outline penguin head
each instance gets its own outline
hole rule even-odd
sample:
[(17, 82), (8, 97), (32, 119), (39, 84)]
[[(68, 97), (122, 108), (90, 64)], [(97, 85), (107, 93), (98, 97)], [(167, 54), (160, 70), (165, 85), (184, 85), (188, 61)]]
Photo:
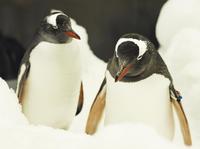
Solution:
[(69, 17), (61, 11), (57, 10), (51, 10), (49, 15), (42, 21), (40, 28), (40, 33), (44, 40), (48, 42), (55, 43), (65, 43), (71, 41), (72, 38), (79, 39), (80, 39), (80, 37), (72, 28), (71, 24), (70, 17)]
[(123, 35), (117, 42), (117, 43), (115, 47), (115, 54), (114, 56), (116, 60), (117, 67), (117, 71), (115, 79), (115, 82), (122, 80), (125, 76), (128, 77), (135, 77), (140, 75), (145, 71), (147, 70), (152, 58), (152, 54), (155, 50), (154, 45), (146, 38), (138, 34), (125, 34), (127, 35)]

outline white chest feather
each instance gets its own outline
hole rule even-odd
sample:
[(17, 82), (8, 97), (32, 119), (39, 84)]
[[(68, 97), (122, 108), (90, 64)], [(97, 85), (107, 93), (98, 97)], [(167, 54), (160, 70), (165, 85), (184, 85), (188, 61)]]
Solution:
[(71, 122), (75, 114), (79, 96), (81, 77), (81, 72), (80, 61), (79, 48), (77, 47), (75, 42), (68, 44), (53, 44), (45, 42), (41, 42), (40, 44), (35, 47), (30, 56), (30, 60), (31, 66), (29, 76), (27, 80), (26, 90), (25, 95), (23, 101), (23, 110), (26, 115), (31, 122), (37, 124), (42, 124), (49, 125), (53, 127), (63, 128), (67, 128)]
[(143, 123), (153, 127), (160, 133), (165, 136), (171, 139), (174, 133), (174, 124), (173, 120), (172, 107), (170, 102), (169, 93), (169, 80), (160, 75), (155, 74), (143, 80), (137, 82), (127, 83), (123, 82), (119, 82), (115, 83), (108, 70), (106, 74), (107, 82), (106, 107), (105, 120), (105, 124), (117, 123), (122, 122), (130, 122)]

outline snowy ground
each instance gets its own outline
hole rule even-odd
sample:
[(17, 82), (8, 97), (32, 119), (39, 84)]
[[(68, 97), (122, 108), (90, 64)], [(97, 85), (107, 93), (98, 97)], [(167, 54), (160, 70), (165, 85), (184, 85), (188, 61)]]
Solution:
[[(46, 148), (51, 149), (75, 149), (80, 148), (84, 149), (97, 148), (124, 148), (128, 149), (130, 148), (145, 149), (149, 148), (180, 149), (186, 148), (183, 144), (179, 129), (177, 129), (177, 135), (174, 142), (169, 142), (161, 137), (155, 132), (146, 126), (139, 124), (121, 124), (110, 126), (104, 129), (100, 129), (96, 135), (92, 137), (84, 134), (85, 123), (90, 107), (103, 78), (106, 64), (94, 56), (87, 43), (87, 38), (85, 29), (77, 25), (75, 30), (81, 35), (82, 58), (84, 75), (83, 76), (83, 82), (85, 89), (85, 103), (82, 112), (76, 117), (70, 130), (68, 131), (41, 126), (36, 126), (30, 125), (22, 113), (18, 100), (13, 90), (8, 88), (6, 82), (0, 79), (0, 148), (5, 149), (28, 149), (42, 149)], [(184, 97), (184, 107), (189, 118), (192, 131), (193, 141), (193, 148), (200, 148), (200, 114), (199, 110), (200, 102), (199, 96), (200, 82), (200, 68), (199, 70), (200, 59), (198, 58), (200, 53), (199, 49), (200, 45), (200, 21), (197, 19), (200, 15), (200, 2), (197, 0), (169, 0), (164, 6), (161, 12), (157, 26), (157, 35), (158, 39), (161, 44), (160, 52), (166, 60), (173, 75), (176, 86), (182, 93)]]

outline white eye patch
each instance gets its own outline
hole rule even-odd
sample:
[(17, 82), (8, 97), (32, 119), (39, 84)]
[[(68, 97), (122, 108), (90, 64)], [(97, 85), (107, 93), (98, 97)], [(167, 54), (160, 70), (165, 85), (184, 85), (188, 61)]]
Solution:
[(47, 23), (51, 24), (56, 30), (58, 27), (56, 22), (57, 16), (62, 15), (68, 16), (61, 11), (57, 10), (51, 10), (51, 13), (55, 13), (56, 14), (52, 14), (46, 17)]
[(53, 8), (50, 12), (51, 14), (54, 13), (64, 13), (62, 11), (54, 9)]
[(141, 40), (130, 38), (120, 38), (117, 43), (115, 47), (116, 56), (119, 57), (118, 55), (118, 51), (117, 50), (120, 45), (125, 42), (129, 42), (128, 41), (132, 42), (138, 46), (139, 48), (139, 54), (137, 59), (140, 60), (141, 59), (143, 54), (147, 51), (147, 46), (146, 42)]

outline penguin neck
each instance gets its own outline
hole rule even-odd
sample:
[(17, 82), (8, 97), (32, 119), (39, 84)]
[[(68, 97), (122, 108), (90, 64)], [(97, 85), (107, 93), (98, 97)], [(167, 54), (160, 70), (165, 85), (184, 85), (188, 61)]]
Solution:
[(74, 43), (74, 40), (71, 38), (67, 38), (69, 39), (65, 42), (60, 42), (62, 43), (58, 42), (54, 42), (50, 40), (49, 42), (46, 37), (48, 36), (44, 36), (44, 32), (43, 34), (42, 31), (39, 29), (38, 29), (34, 36), (34, 38), (33, 38), (31, 43), (30, 43), (27, 51), (29, 52), (26, 52), (30, 54), (35, 47), (42, 42), (49, 43), (49, 44), (62, 45), (69, 45)]
[(169, 79), (172, 85), (173, 81), (173, 80), (169, 71), (167, 67), (167, 66), (158, 52), (156, 52), (155, 59), (155, 65), (156, 67), (154, 69), (155, 73), (160, 74)]
[(70, 43), (73, 39), (70, 37), (66, 35), (61, 33), (59, 34), (55, 32), (55, 34), (49, 34), (51, 33), (47, 34), (47, 33), (42, 30), (44, 29), (39, 28), (36, 32), (34, 38), (34, 40), (38, 41), (42, 42), (40, 41), (45, 41), (50, 43), (59, 44), (63, 44)]
[[(76, 40), (75, 40), (71, 38), (68, 42), (62, 43), (57, 42), (59, 43), (50, 42), (45, 39), (44, 33), (42, 33), (39, 29), (35, 34), (33, 41), (32, 39), (31, 47), (30, 47), (28, 52), (26, 52), (30, 54), (28, 55), (33, 55), (33, 53), (46, 53), (46, 56), (61, 54), (61, 55), (63, 54), (69, 56), (73, 54), (73, 55), (77, 53), (78, 56), (79, 52), (79, 48)], [(40, 56), (39, 54), (38, 56)]]
[(69, 43), (61, 43), (63, 44), (57, 43), (53, 43), (45, 41), (42, 41), (37, 44), (37, 46), (35, 46), (34, 51), (36, 51), (42, 53), (46, 53), (46, 55), (50, 55), (54, 54), (53, 55), (57, 53), (62, 54), (67, 54), (67, 56), (71, 56), (75, 54), (76, 56), (76, 53), (79, 54), (79, 49), (77, 44), (75, 40), (74, 40)]

